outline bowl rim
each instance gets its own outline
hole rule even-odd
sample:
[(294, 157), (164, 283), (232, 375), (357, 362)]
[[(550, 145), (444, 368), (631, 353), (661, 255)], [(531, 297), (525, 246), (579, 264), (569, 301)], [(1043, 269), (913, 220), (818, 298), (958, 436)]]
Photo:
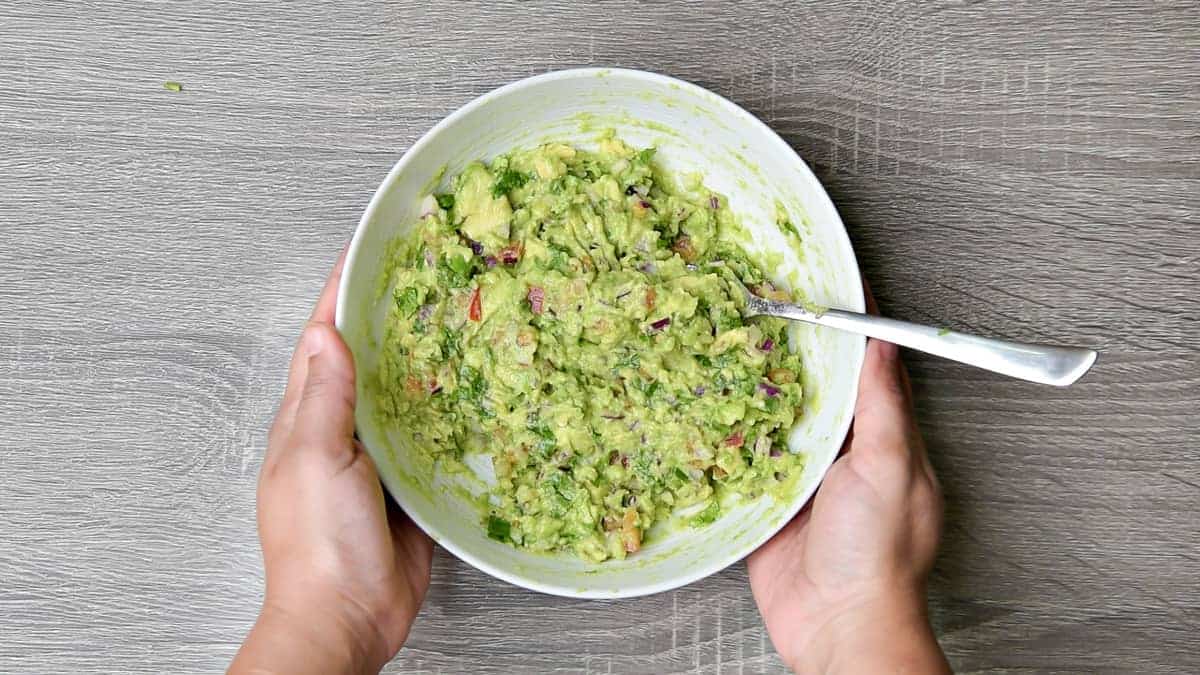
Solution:
[[(800, 155), (766, 123), (733, 101), (704, 87), (682, 79), (645, 70), (614, 67), (584, 67), (552, 71), (514, 81), (481, 94), (448, 115), (432, 127), (404, 152), (374, 192), (357, 225), (346, 252), (343, 270), (353, 270), (366, 229), (388, 190), (423, 147), (461, 118), (499, 97), (549, 81), (610, 76), (626, 77), (666, 89), (675, 88), (711, 98), (740, 122), (763, 130), (778, 152), (787, 156), (800, 174), (819, 188), (818, 195), (840, 226), (835, 234), (847, 252), (853, 273), (861, 278), (857, 257), (843, 221), (824, 186)], [(394, 480), (380, 474), (382, 482), (404, 512), (437, 543), (456, 557), (488, 575), (520, 587), (556, 596), (585, 599), (614, 599), (633, 598), (674, 590), (720, 572), (750, 555), (791, 522), (800, 511), (810, 503), (840, 452), (833, 452), (819, 471), (819, 477), (785, 511), (779, 526), (768, 530), (749, 545), (712, 558), (703, 564), (690, 566), (680, 574), (657, 582), (634, 586), (614, 592), (561, 585), (501, 569), (469, 553), (407, 507), (404, 489), (393, 488)], [(341, 332), (345, 324), (349, 290), (349, 274), (342, 273), (336, 298), (335, 325)], [(851, 402), (857, 399), (860, 374), (865, 359), (866, 337), (856, 342), (849, 393)], [(852, 403), (850, 414), (844, 415), (834, 436), (843, 444), (853, 419)], [(850, 308), (861, 311), (865, 305), (865, 294), (860, 290), (855, 296), (857, 307)]]

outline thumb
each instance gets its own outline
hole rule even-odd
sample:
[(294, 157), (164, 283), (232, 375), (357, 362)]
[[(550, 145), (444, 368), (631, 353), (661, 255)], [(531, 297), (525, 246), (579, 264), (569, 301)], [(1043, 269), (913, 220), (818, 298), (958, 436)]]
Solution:
[(292, 433), (292, 443), (302, 448), (328, 452), (343, 448), (352, 440), (354, 431), (354, 411), (356, 398), (354, 365), (351, 353), (334, 327), (328, 323), (312, 322), (305, 330), (300, 346), (307, 358), (306, 375)]
[(866, 356), (860, 376), (858, 397), (855, 408), (854, 437), (856, 441), (867, 441), (871, 446), (889, 448), (907, 446), (912, 433), (912, 410), (906, 373), (896, 345), (871, 338), (868, 342)]

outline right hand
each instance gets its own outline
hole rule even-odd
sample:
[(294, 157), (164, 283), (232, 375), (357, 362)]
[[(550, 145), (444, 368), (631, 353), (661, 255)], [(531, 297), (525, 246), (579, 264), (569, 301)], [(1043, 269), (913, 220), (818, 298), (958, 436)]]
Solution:
[(940, 490), (912, 415), (907, 377), (896, 346), (873, 339), (868, 343), (852, 428), (841, 457), (830, 468), (811, 505), (747, 560), (752, 589), (772, 641), (784, 661), (797, 672), (950, 672), (927, 619), (924, 585), (933, 565), (941, 529), (942, 505)]

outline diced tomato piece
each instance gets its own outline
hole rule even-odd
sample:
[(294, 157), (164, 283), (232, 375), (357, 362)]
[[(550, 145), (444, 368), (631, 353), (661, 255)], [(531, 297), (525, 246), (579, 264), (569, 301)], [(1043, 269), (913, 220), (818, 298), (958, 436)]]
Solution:
[(422, 392), (422, 383), (420, 379), (410, 374), (405, 381), (405, 388), (409, 393), (416, 394)]
[(641, 547), (641, 533), (637, 526), (637, 513), (634, 508), (627, 509), (622, 518), (620, 536), (626, 552), (631, 553), (638, 551)]
[(691, 240), (688, 236), (684, 235), (679, 237), (674, 243), (671, 248), (675, 252), (686, 262), (692, 262), (697, 258), (698, 254)]
[(655, 306), (657, 295), (656, 289), (653, 287), (648, 287), (646, 290), (644, 303), (647, 310), (652, 311)]
[(739, 430), (724, 440), (726, 446), (738, 448), (744, 444), (744, 438), (741, 432)]
[(481, 321), (482, 314), (481, 291), (480, 287), (476, 287), (472, 294), (469, 307), (468, 318), (472, 321)]

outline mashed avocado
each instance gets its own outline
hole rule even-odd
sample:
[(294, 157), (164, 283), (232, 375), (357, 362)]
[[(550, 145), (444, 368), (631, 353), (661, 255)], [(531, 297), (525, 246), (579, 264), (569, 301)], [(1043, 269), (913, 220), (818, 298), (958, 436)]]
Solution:
[(571, 552), (594, 562), (638, 552), (653, 523), (679, 522), (699, 528), (719, 518), (724, 497), (754, 498), (799, 474), (804, 458), (786, 451), (786, 439), (802, 401), (799, 355), (788, 348), (784, 322), (771, 318), (742, 319), (731, 275), (764, 294), (780, 294), (725, 233), (737, 225), (723, 198), (702, 188), (676, 189), (653, 164), (654, 149), (635, 149), (608, 135), (593, 152), (553, 143), (470, 164), (452, 180), (453, 191), (424, 199), (420, 224), (390, 247), (385, 287), (391, 296), (379, 370), (372, 375), (385, 423), (443, 468), (459, 468), (466, 453), (489, 455), (498, 482), (490, 489), (480, 523), (489, 536), (534, 551)]

